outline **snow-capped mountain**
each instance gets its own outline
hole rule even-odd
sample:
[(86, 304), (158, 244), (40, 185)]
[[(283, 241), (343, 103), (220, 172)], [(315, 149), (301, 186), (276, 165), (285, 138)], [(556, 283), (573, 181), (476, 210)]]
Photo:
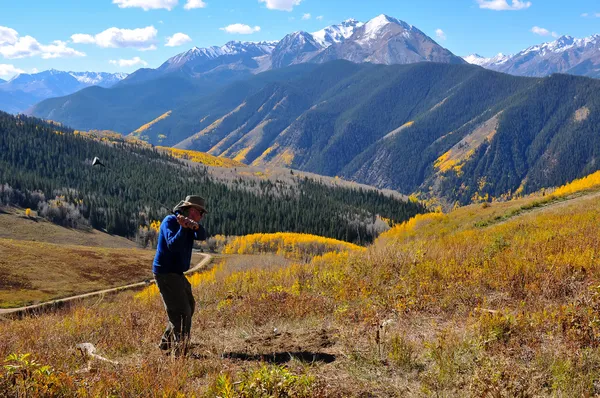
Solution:
[(325, 47), (309, 33), (300, 31), (286, 35), (276, 46), (271, 55), (271, 68), (280, 68), (294, 64), (303, 63), (311, 60), (314, 56)]
[(354, 19), (348, 19), (340, 24), (327, 27), (319, 31), (312, 33), (313, 39), (324, 48), (331, 46), (329, 45), (340, 43), (351, 37), (356, 29), (364, 25), (365, 24)]
[(516, 54), (507, 56), (501, 54), (492, 58), (485, 58), (475, 54), (464, 58), (467, 62), (479, 65), (486, 68), (515, 75), (540, 77), (549, 75), (553, 73), (565, 73), (595, 77), (600, 77), (600, 35), (595, 35), (580, 39), (569, 36), (563, 36), (554, 41), (532, 46)]
[(358, 63), (367, 62), (383, 64), (404, 64), (428, 61), (446, 63), (465, 63), (465, 61), (453, 54), (448, 50), (442, 47), (419, 29), (403, 21), (382, 14), (374, 18), (363, 25), (356, 28), (353, 34), (343, 42), (332, 45), (323, 50), (313, 61), (318, 62), (325, 62), (337, 59), (343, 59)]
[(249, 42), (231, 41), (222, 46), (214, 46), (206, 48), (201, 48), (195, 47), (188, 51), (177, 55), (171, 58), (158, 68), (164, 70), (171, 70), (176, 69), (184, 65), (200, 64), (204, 62), (210, 61), (223, 56), (238, 56), (240, 55), (252, 58), (270, 54), (276, 46), (277, 42)]
[(36, 103), (47, 98), (63, 96), (68, 95), (87, 87), (95, 85), (107, 88), (112, 86), (126, 77), (128, 74), (120, 73), (115, 74), (98, 72), (65, 72), (52, 69), (47, 71), (31, 74), (22, 73), (15, 76), (8, 81), (0, 83), (0, 110), (13, 113), (23, 112)]
[(338, 59), (345, 59), (358, 63), (367, 62), (387, 64), (401, 64), (428, 61), (436, 62), (465, 63), (462, 59), (454, 55), (415, 27), (397, 19), (382, 14), (365, 23), (352, 19), (348, 19), (337, 25), (332, 25), (313, 33), (299, 31), (288, 34), (278, 42), (245, 42), (233, 41), (221, 46), (202, 48), (195, 47), (171, 58), (156, 69), (141, 69), (132, 74), (122, 82), (123, 85), (147, 81), (171, 73), (178, 73), (179, 77), (190, 78), (205, 77), (210, 74), (212, 80), (224, 76), (228, 79), (296, 64), (312, 62), (320, 63)]

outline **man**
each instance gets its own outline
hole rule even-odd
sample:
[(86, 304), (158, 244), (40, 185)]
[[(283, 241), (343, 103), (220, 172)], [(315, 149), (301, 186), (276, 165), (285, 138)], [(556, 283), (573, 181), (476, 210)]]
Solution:
[(156, 282), (163, 300), (168, 317), (168, 325), (163, 335), (159, 346), (161, 350), (178, 355), (184, 353), (190, 334), (192, 318), (195, 307), (195, 302), (190, 284), (184, 274), (190, 267), (193, 246), (194, 240), (206, 240), (206, 231), (199, 223), (207, 212), (204, 198), (197, 196), (188, 196), (173, 209), (173, 214), (166, 217), (160, 227), (156, 255), (153, 264), (153, 271)]

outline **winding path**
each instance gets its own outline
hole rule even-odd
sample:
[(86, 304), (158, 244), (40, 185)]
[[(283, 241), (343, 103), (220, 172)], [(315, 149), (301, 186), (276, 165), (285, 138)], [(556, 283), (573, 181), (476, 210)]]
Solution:
[[(59, 306), (65, 303), (81, 299), (104, 295), (147, 286), (155, 282), (152, 280), (122, 286), (78, 295), (54, 300), (38, 304), (18, 308), (0, 309), (0, 315), (20, 314), (43, 309), (47, 307)], [(212, 260), (212, 256), (210, 254), (200, 253), (205, 258), (195, 266), (185, 273), (187, 275), (200, 271)]]

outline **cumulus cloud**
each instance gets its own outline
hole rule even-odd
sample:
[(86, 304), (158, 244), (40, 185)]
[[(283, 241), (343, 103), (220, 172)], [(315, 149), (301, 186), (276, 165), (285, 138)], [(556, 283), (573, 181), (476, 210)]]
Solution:
[(319, 20), (323, 20), (324, 17), (321, 15), (319, 16), (317, 16), (316, 19)]
[(520, 10), (529, 8), (532, 4), (530, 1), (512, 0), (512, 4), (508, 4), (508, 0), (476, 0), (480, 8), (494, 10), (498, 11), (513, 10)]
[(600, 12), (596, 13), (585, 13), (581, 14), (581, 17), (588, 18), (600, 18)]
[(26, 72), (24, 70), (17, 68), (14, 65), (10, 64), (0, 64), (0, 76), (5, 77), (11, 77), (17, 74)]
[(260, 3), (265, 3), (268, 9), (286, 11), (291, 12), (294, 6), (299, 6), (302, 0), (259, 0)]
[(75, 34), (70, 37), (74, 43), (87, 44), (95, 44), (100, 47), (105, 48), (135, 48), (141, 51), (152, 50), (156, 49), (156, 38), (158, 31), (152, 26), (135, 29), (122, 29), (114, 27), (108, 29), (93, 36), (88, 34)]
[(447, 38), (445, 32), (441, 29), (437, 29), (435, 33), (436, 33), (437, 38), (441, 40), (446, 40)]
[(18, 37), (18, 32), (15, 30), (7, 27), (1, 26), (0, 27), (0, 45), (13, 44), (17, 43)]
[(552, 32), (544, 28), (538, 27), (539, 26), (534, 26), (531, 30), (532, 33), (542, 36), (547, 36), (558, 37), (558, 35), (556, 32)]
[(81, 52), (69, 47), (67, 43), (59, 40), (54, 41), (46, 45), (40, 43), (34, 38), (30, 36), (20, 36), (16, 30), (6, 27), (0, 26), (0, 53), (4, 58), (13, 59), (23, 58), (36, 56), (40, 56), (45, 59), (67, 57), (85, 56), (85, 53)]
[(305, 13), (304, 15), (303, 13), (302, 20), (307, 20), (311, 19), (311, 14), (309, 13)]
[(204, 8), (206, 7), (206, 3), (202, 0), (187, 0), (187, 3), (185, 4), (184, 9), (189, 10), (191, 9)]
[(148, 64), (147, 62), (143, 60), (136, 56), (136, 57), (133, 58), (128, 60), (129, 59), (110, 60), (109, 63), (116, 65), (120, 67), (130, 67), (138, 65), (147, 66)]
[(119, 8), (141, 8), (146, 11), (153, 9), (164, 9), (171, 10), (178, 4), (178, 0), (113, 0), (113, 4), (117, 4)]
[(170, 47), (174, 47), (182, 45), (191, 41), (193, 40), (187, 35), (183, 33), (177, 33), (167, 38), (167, 42), (164, 46)]
[(258, 26), (252, 27), (248, 25), (244, 24), (240, 24), (239, 23), (235, 24), (232, 24), (228, 26), (219, 29), (228, 33), (233, 34), (251, 34), (257, 32), (258, 32), (262, 29)]

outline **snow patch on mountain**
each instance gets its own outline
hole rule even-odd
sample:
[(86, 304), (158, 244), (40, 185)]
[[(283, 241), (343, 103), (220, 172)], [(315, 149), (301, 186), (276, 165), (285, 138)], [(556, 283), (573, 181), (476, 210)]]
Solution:
[(340, 43), (351, 37), (356, 29), (364, 25), (365, 24), (354, 19), (348, 19), (340, 24), (329, 26), (319, 31), (312, 33), (312, 35), (315, 41), (325, 48), (335, 44)]
[(408, 32), (404, 32), (406, 38), (410, 38), (410, 31), (413, 27), (404, 22), (386, 15), (382, 14), (367, 22), (364, 26), (363, 36), (360, 41), (362, 42), (366, 42), (375, 40), (381, 36), (381, 32), (387, 25), (391, 24), (395, 24), (399, 25), (404, 28)]
[(126, 73), (118, 73), (110, 74), (112, 73), (94, 72), (68, 72), (69, 74), (81, 83), (87, 85), (100, 85), (107, 84), (111, 85), (116, 83), (121, 80), (122, 80), (129, 75)]
[(503, 53), (499, 53), (499, 54), (493, 57), (487, 58), (482, 56), (478, 54), (473, 54), (468, 56), (462, 57), (468, 63), (480, 66), (485, 67), (493, 65), (501, 65), (505, 63), (511, 59), (512, 55), (504, 55)]

